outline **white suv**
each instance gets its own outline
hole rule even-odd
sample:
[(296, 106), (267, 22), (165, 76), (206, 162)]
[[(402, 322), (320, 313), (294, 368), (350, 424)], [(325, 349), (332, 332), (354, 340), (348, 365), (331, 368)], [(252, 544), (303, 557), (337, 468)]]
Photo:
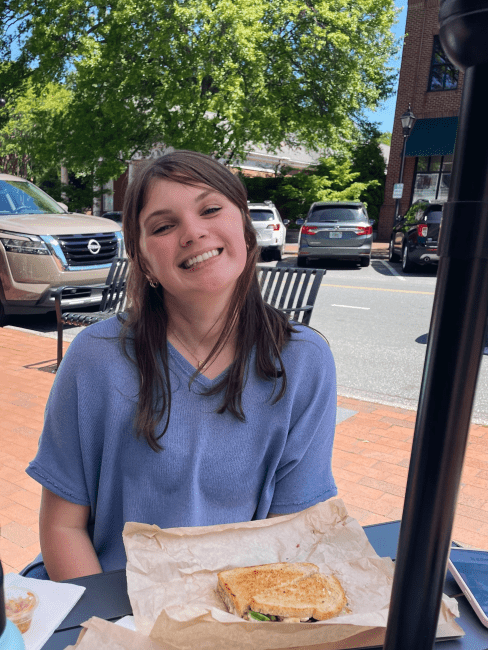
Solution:
[(252, 203), (248, 202), (248, 207), (254, 228), (257, 234), (257, 242), (263, 257), (269, 254), (275, 259), (279, 261), (284, 253), (286, 236), (286, 227), (289, 223), (288, 219), (283, 221), (275, 205), (270, 200), (263, 203)]

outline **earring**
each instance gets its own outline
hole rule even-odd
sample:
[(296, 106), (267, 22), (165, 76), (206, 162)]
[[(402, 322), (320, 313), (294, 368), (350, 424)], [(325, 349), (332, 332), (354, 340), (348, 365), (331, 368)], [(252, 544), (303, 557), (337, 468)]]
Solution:
[(148, 281), (150, 285), (153, 289), (156, 289), (158, 286), (158, 282), (154, 280), (148, 278)]

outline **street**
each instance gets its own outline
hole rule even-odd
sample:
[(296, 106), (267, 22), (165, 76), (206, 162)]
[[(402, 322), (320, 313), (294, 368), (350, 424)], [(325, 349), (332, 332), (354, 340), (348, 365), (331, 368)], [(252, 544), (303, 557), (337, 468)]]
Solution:
[[(338, 390), (339, 395), (407, 408), (417, 408), (436, 281), (436, 270), (427, 268), (412, 274), (403, 274), (399, 263), (392, 264), (382, 259), (372, 259), (370, 267), (362, 268), (353, 264), (334, 262), (317, 265), (327, 269), (314, 309), (311, 325), (322, 332), (329, 341), (336, 361)], [(488, 425), (488, 370), (484, 355), (483, 358), (472, 420)], [(288, 257), (278, 264), (287, 266), (296, 264), (295, 257)]]
[[(343, 396), (412, 409), (417, 407), (436, 281), (436, 270), (426, 269), (410, 275), (403, 274), (399, 263), (391, 264), (384, 259), (372, 259), (371, 266), (365, 269), (349, 263), (318, 263), (320, 267), (327, 269), (314, 309), (311, 326), (321, 331), (329, 341), (336, 361), (338, 393)], [(53, 361), (56, 355), (56, 320), (54, 314), (43, 316), (12, 317), (8, 326), (36, 331), (53, 339)], [(478, 423), (488, 424), (488, 370), (484, 356), (483, 358), (472, 420)], [(268, 262), (269, 265), (296, 266), (296, 255), (288, 255), (280, 262)], [(81, 328), (67, 327), (64, 332), (64, 340), (71, 341)]]

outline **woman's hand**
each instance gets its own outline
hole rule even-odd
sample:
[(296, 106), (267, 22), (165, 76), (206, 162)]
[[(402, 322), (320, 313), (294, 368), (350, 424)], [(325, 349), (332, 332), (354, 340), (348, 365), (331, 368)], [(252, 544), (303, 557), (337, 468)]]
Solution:
[(43, 487), (40, 511), (40, 536), (41, 550), (45, 566), (51, 580), (59, 581), (103, 572), (87, 530), (87, 525), (90, 512), (90, 506), (83, 506), (69, 502)]

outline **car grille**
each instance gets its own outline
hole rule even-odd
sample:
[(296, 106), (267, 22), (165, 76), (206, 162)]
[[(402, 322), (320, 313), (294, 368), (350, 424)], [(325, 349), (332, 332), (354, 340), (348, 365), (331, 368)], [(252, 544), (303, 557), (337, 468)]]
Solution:
[[(70, 267), (77, 267), (110, 264), (117, 255), (118, 249), (118, 241), (114, 233), (97, 233), (86, 235), (65, 235), (57, 237), (58, 241)], [(90, 252), (89, 243), (94, 252)], [(98, 248), (97, 243), (99, 244), (99, 251), (95, 252)]]

